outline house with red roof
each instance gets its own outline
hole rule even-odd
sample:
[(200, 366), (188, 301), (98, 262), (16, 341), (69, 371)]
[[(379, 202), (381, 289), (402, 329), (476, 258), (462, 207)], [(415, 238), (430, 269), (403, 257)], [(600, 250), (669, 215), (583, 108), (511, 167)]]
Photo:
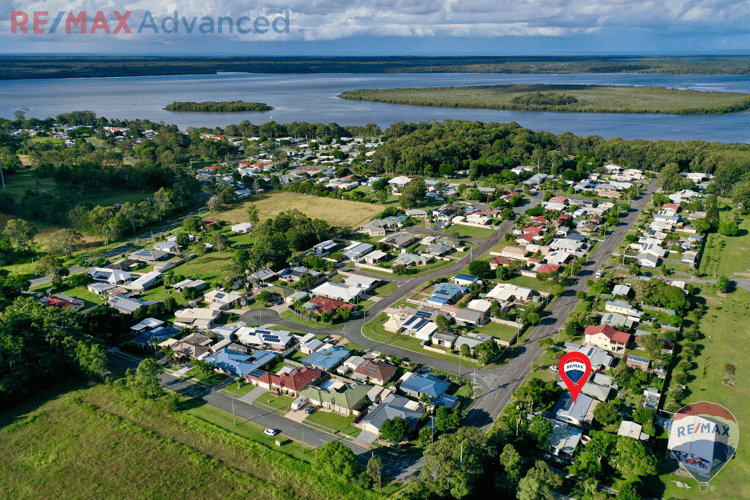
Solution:
[(550, 198), (549, 202), (554, 203), (566, 203), (568, 200), (568, 198), (564, 196), (557, 196)]
[(531, 233), (528, 233), (523, 235), (516, 238), (515, 243), (522, 246), (525, 246), (533, 242), (535, 235)]
[(507, 257), (500, 256), (496, 256), (489, 260), (490, 268), (495, 271), (499, 266), (505, 266), (509, 265), (515, 261)]
[(631, 339), (631, 335), (627, 333), (617, 330), (609, 325), (604, 325), (590, 326), (585, 329), (584, 334), (584, 343), (596, 346), (614, 353), (624, 352)]
[(667, 203), (669, 204), (665, 204), (660, 208), (665, 211), (671, 212), (672, 214), (676, 214), (680, 209), (680, 205), (672, 203)]
[(546, 221), (548, 220), (541, 215), (534, 218), (533, 221), (534, 222), (539, 224), (545, 226), (550, 222)]
[(354, 310), (356, 306), (347, 302), (342, 301), (321, 296), (319, 296), (309, 301), (305, 305), (309, 308), (308, 304), (316, 307), (314, 309), (317, 313), (321, 313), (338, 309), (340, 307), (344, 307), (350, 310)]
[(309, 367), (305, 367), (300, 369), (295, 369), (291, 371), (278, 374), (261, 370), (255, 370), (246, 376), (246, 381), (270, 390), (278, 390), (285, 394), (296, 397), (298, 393), (308, 387), (321, 378), (322, 372), (314, 368)]
[(539, 235), (544, 231), (543, 228), (538, 227), (534, 226), (530, 226), (523, 229), (523, 233), (526, 234)]
[(550, 264), (546, 264), (538, 269), (537, 268), (537, 273), (546, 273), (559, 272), (560, 268), (562, 267), (556, 265)]

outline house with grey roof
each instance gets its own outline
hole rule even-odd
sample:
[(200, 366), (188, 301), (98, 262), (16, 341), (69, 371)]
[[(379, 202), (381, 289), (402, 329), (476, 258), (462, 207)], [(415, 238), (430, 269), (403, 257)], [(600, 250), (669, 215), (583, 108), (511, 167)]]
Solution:
[(583, 433), (581, 429), (577, 428), (556, 420), (547, 418), (547, 420), (552, 423), (552, 431), (549, 438), (548, 450), (553, 455), (565, 458), (571, 458), (581, 440)]
[(127, 297), (120, 295), (116, 295), (114, 296), (110, 296), (108, 300), (111, 307), (125, 314), (133, 314), (136, 310), (145, 309), (152, 305), (156, 304), (158, 302), (151, 300), (146, 300), (146, 301), (135, 298)]
[(374, 247), (372, 244), (366, 243), (356, 243), (349, 246), (344, 249), (344, 256), (349, 259), (354, 261), (359, 259), (363, 257), (372, 251), (373, 251)]
[(584, 394), (579, 394), (575, 402), (570, 392), (565, 391), (561, 396), (549, 414), (556, 420), (581, 428), (590, 428), (593, 421), (593, 415), (594, 409), (598, 403), (591, 397)]
[(395, 394), (389, 394), (383, 401), (368, 412), (368, 413), (356, 426), (367, 432), (379, 435), (381, 427), (385, 421), (398, 417), (402, 418), (408, 422), (410, 430), (413, 430), (423, 415), (424, 411), (419, 403)]

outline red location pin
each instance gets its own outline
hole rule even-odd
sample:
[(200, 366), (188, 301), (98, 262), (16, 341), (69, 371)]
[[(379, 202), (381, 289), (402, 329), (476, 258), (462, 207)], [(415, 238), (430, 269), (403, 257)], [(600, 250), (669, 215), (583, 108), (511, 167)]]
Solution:
[(559, 372), (562, 379), (570, 391), (575, 403), (580, 392), (584, 385), (588, 380), (592, 370), (589, 358), (585, 355), (579, 352), (571, 352), (564, 355), (561, 359), (559, 365)]

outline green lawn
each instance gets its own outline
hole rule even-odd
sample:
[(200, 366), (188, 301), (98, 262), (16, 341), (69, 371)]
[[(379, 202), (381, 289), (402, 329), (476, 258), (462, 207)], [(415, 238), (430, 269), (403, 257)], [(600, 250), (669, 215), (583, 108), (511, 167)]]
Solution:
[(505, 281), (508, 283), (523, 287), (530, 288), (535, 290), (549, 293), (551, 291), (553, 283), (551, 280), (545, 281), (540, 281), (535, 278), (524, 276), (519, 275)]
[[(745, 216), (739, 225), (739, 231), (738, 236), (726, 236), (716, 233), (712, 233), (707, 236), (704, 252), (700, 264), (700, 270), (703, 275), (713, 278), (714, 274), (719, 275), (725, 275), (730, 278), (735, 277), (748, 277), (750, 272), (750, 262), (747, 258), (747, 250), (750, 246), (750, 217)], [(726, 210), (720, 210), (721, 220), (731, 219), (731, 213)], [(674, 265), (669, 263), (670, 268)]]
[[(726, 407), (736, 418), (740, 429), (750, 429), (750, 345), (747, 341), (749, 331), (746, 313), (750, 307), (750, 292), (740, 288), (724, 298), (717, 297), (711, 286), (706, 286), (700, 300), (705, 299), (708, 310), (700, 323), (700, 330), (706, 336), (697, 343), (703, 347), (694, 360), (694, 370), (690, 372), (687, 384), (689, 394), (683, 402), (709, 401)], [(728, 462), (725, 467), (710, 483), (714, 489), (700, 495), (708, 500), (729, 498), (738, 499), (750, 499), (750, 491), (746, 486), (745, 478), (750, 477), (750, 449), (740, 443), (736, 458)], [(697, 486), (693, 480), (687, 481), (695, 490), (686, 490), (678, 488), (670, 481), (678, 479), (675, 475), (664, 475), (662, 480), (667, 490), (660, 495), (664, 498), (694, 499)], [(735, 388), (721, 384), (726, 363), (736, 365)]]
[(232, 383), (222, 390), (228, 391), (237, 396), (240, 397), (245, 395), (251, 391), (256, 387), (254, 384), (245, 384), (238, 389), (236, 383)]
[(373, 291), (372, 295), (379, 297), (384, 297), (394, 291), (398, 288), (396, 284), (397, 283), (389, 282), (380, 286)]
[(256, 401), (261, 403), (272, 407), (282, 411), (287, 412), (291, 411), (291, 405), (294, 400), (294, 398), (282, 395), (278, 396), (271, 392), (267, 392), (260, 397)]
[(197, 368), (193, 368), (186, 373), (187, 376), (195, 378), (211, 385), (216, 385), (220, 383), (225, 380), (227, 376), (213, 371), (209, 372), (200, 372)]
[(160, 285), (145, 291), (145, 293), (138, 298), (146, 300), (162, 301), (169, 297), (174, 298), (179, 305), (185, 304), (187, 301), (182, 294), (175, 291), (174, 289)]
[(451, 226), (446, 230), (448, 234), (454, 233), (455, 232), (462, 236), (470, 238), (486, 238), (494, 235), (497, 232), (494, 229), (477, 227), (464, 225), (460, 224), (456, 224)]
[(472, 330), (481, 333), (509, 342), (515, 337), (518, 332), (517, 328), (511, 326), (493, 322), (488, 323), (488, 324)]
[[(373, 340), (379, 341), (409, 350), (417, 352), (424, 355), (457, 363), (459, 363), (459, 358), (426, 350), (422, 348), (420, 340), (404, 335), (388, 332), (381, 326), (389, 319), (385, 313), (381, 313), (364, 326), (363, 331), (364, 335)], [(466, 366), (481, 368), (481, 364), (477, 362), (473, 362), (465, 360), (461, 362)]]
[(362, 430), (351, 425), (355, 415), (345, 416), (333, 412), (325, 411), (319, 409), (319, 410), (313, 413), (306, 418), (306, 422), (310, 422), (319, 424), (333, 430), (356, 438)]
[[(55, 289), (51, 294), (61, 294), (80, 299), (84, 301), (84, 309), (103, 304), (103, 300), (98, 295), (88, 291), (85, 286), (70, 288), (64, 283), (63, 285)], [(30, 289), (33, 291), (38, 291), (46, 293), (46, 291), (53, 286), (49, 282)]]
[(210, 252), (204, 255), (195, 258), (170, 270), (174, 275), (183, 275), (187, 278), (194, 279), (202, 279), (210, 284), (211, 282), (225, 278), (227, 274), (221, 271), (221, 268), (230, 264), (235, 250), (229, 249), (223, 252)]
[(285, 319), (292, 321), (301, 325), (310, 327), (315, 328), (327, 328), (331, 326), (330, 324), (322, 322), (317, 322), (309, 320), (303, 317), (299, 317), (293, 312), (289, 310), (281, 312), (280, 316)]

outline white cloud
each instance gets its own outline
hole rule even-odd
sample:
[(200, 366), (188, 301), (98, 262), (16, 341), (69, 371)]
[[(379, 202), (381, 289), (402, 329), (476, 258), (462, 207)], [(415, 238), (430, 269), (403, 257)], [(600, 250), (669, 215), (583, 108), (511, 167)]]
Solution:
[[(356, 0), (276, 0), (253, 3), (236, 0), (129, 0), (37, 1), (23, 3), (18, 0), (10, 0), (11, 9), (28, 12), (49, 10), (48, 29), (58, 11), (87, 11), (89, 27), (97, 11), (103, 11), (114, 29), (114, 11), (132, 11), (129, 22), (133, 35), (65, 35), (64, 26), (54, 35), (10, 35), (10, 17), (0, 20), (0, 41), (19, 42), (18, 36), (24, 36), (26, 42), (48, 43), (56, 40), (76, 44), (100, 43), (104, 40), (153, 41), (174, 42), (188, 35), (182, 30), (176, 35), (154, 34), (152, 29), (138, 35), (137, 30), (145, 11), (151, 11), (157, 23), (176, 10), (190, 21), (193, 16), (202, 17), (232, 16), (235, 20), (242, 16), (274, 18), (288, 10), (290, 19), (289, 33), (241, 34), (221, 34), (229, 40), (332, 40), (355, 36), (400, 36), (404, 37), (459, 36), (543, 36), (554, 37), (621, 29), (646, 29), (658, 33), (667, 31), (689, 33), (695, 30), (723, 32), (744, 28), (742, 21), (750, 12), (750, 3), (721, 0), (668, 0), (664, 2), (627, 0)], [(194, 31), (191, 37), (200, 36)]]

